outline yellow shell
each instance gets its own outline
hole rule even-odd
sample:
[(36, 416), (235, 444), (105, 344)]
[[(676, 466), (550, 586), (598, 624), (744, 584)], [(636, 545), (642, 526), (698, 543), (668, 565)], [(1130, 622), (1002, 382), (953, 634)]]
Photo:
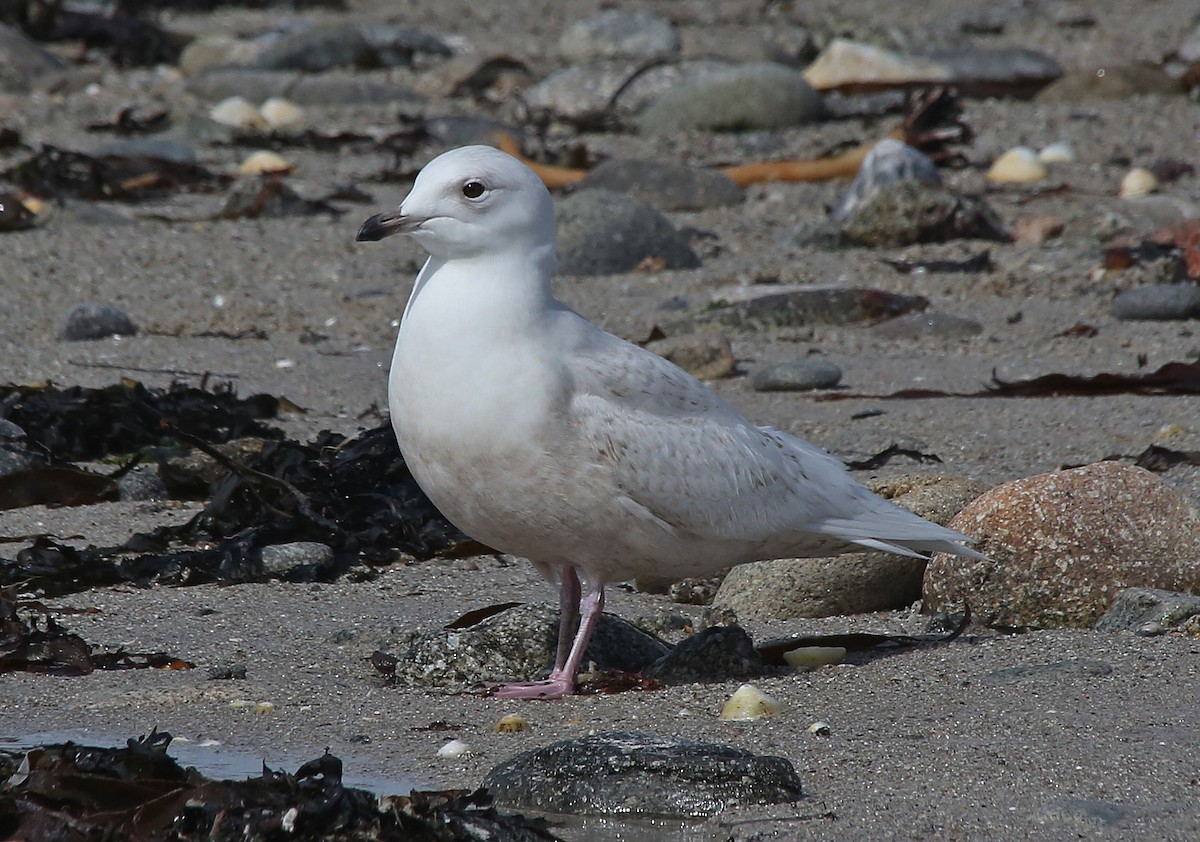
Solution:
[(752, 721), (773, 715), (781, 708), (780, 704), (774, 699), (757, 688), (750, 684), (743, 684), (730, 698), (724, 706), (719, 718), (726, 721)]
[(1027, 183), (1045, 179), (1048, 175), (1048, 170), (1045, 164), (1039, 160), (1037, 153), (1027, 147), (1013, 147), (998, 157), (987, 172), (987, 179), (994, 183)]
[(278, 97), (272, 97), (264, 102), (259, 110), (262, 118), (272, 130), (291, 130), (301, 128), (305, 120), (305, 113), (303, 109), (288, 100)]
[(783, 653), (784, 660), (792, 667), (804, 667), (813, 668), (840, 663), (845, 657), (847, 651), (844, 647), (828, 646), (812, 646), (794, 649)]
[(528, 730), (530, 726), (527, 720), (519, 714), (509, 714), (504, 716), (498, 721), (494, 727), (495, 733), (514, 733)]
[(1150, 170), (1138, 167), (1130, 170), (1122, 179), (1118, 194), (1120, 198), (1135, 198), (1145, 196), (1155, 191), (1160, 183)]
[(259, 109), (240, 96), (233, 96), (219, 102), (209, 112), (210, 119), (221, 124), (245, 129), (258, 130), (266, 128), (266, 123)]
[(273, 152), (267, 151), (258, 151), (247, 157), (239, 166), (239, 171), (245, 175), (260, 175), (270, 173), (279, 173), (284, 174), (290, 172), (294, 169), (293, 165), (281, 156)]

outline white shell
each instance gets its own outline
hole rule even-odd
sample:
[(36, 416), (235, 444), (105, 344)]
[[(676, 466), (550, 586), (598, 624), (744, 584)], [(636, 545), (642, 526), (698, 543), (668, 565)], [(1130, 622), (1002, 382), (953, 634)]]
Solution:
[(1072, 163), (1076, 161), (1076, 156), (1073, 148), (1067, 141), (1059, 141), (1046, 146), (1039, 151), (1037, 156), (1040, 161), (1046, 165), (1061, 163)]
[(807, 731), (814, 736), (825, 737), (830, 736), (831, 732), (831, 726), (827, 723), (823, 721), (815, 721), (808, 727)]
[(269, 173), (287, 173), (292, 171), (293, 165), (281, 156), (273, 152), (267, 151), (258, 151), (247, 157), (239, 166), (239, 171), (245, 175), (259, 175)]
[(1010, 149), (996, 159), (988, 171), (987, 179), (994, 183), (1027, 183), (1045, 179), (1048, 175), (1048, 170), (1045, 164), (1039, 160), (1038, 155), (1030, 148), (1021, 146)]
[(828, 646), (813, 646), (811, 647), (802, 647), (784, 652), (783, 657), (789, 666), (813, 668), (840, 663), (845, 657), (847, 651), (844, 647)]
[(262, 118), (271, 129), (278, 130), (292, 130), (301, 128), (305, 121), (305, 111), (290, 101), (280, 97), (272, 97), (264, 102), (259, 110)]
[(750, 684), (743, 684), (730, 698), (724, 706), (719, 718), (726, 721), (751, 721), (770, 716), (778, 712), (781, 706), (776, 700)]
[(1120, 198), (1135, 198), (1145, 196), (1153, 192), (1157, 189), (1159, 182), (1150, 170), (1138, 167), (1131, 170), (1124, 176), (1121, 182), (1118, 194)]
[(462, 740), (457, 739), (453, 739), (440, 747), (436, 753), (438, 757), (446, 759), (455, 759), (472, 754), (472, 750), (470, 746)]
[(258, 130), (266, 128), (266, 123), (259, 110), (241, 96), (233, 96), (219, 102), (209, 112), (209, 118), (218, 123), (239, 128)]
[(530, 726), (528, 720), (520, 714), (509, 714), (504, 716), (498, 721), (494, 727), (495, 733), (514, 733), (528, 730)]

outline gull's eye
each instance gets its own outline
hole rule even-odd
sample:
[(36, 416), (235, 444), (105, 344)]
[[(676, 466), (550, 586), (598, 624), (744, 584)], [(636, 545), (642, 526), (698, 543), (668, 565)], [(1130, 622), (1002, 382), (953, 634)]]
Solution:
[(462, 190), (463, 195), (469, 199), (478, 199), (485, 191), (485, 186), (480, 180), (469, 180), (463, 185)]

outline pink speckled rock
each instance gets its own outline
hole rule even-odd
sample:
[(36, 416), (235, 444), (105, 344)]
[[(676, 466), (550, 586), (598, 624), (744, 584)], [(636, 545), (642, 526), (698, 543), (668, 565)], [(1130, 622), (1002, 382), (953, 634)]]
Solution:
[(1124, 587), (1149, 587), (1200, 594), (1200, 514), (1184, 497), (1151, 472), (1111, 460), (1074, 469), (1031, 476), (997, 486), (970, 503), (946, 525), (978, 538), (976, 548), (990, 557), (986, 562), (937, 554), (929, 561), (924, 580), (925, 609), (932, 612), (949, 604), (968, 602), (977, 619), (989, 625), (1011, 627), (1090, 627)]

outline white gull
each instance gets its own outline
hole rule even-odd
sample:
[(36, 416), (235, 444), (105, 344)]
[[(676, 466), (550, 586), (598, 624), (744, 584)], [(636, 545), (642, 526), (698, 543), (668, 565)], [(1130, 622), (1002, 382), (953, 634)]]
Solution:
[(545, 682), (500, 685), (498, 695), (513, 698), (556, 698), (572, 693), (589, 638), (603, 607), (605, 584), (645, 576), (659, 578), (707, 575), (731, 565), (764, 559), (824, 556), (869, 548), (913, 556), (936, 551), (983, 557), (963, 545), (970, 538), (921, 518), (869, 492), (826, 452), (793, 436), (753, 424), (703, 384), (671, 363), (590, 323), (553, 296), (550, 281), (556, 265), (554, 203), (539, 177), (517, 159), (488, 146), (469, 146), (444, 153), (425, 166), (398, 210), (370, 217), (357, 233), (360, 242), (402, 233), (414, 238), (430, 255), (415, 282), (399, 328), (389, 379), (389, 408), (399, 447), (416, 480), (438, 509), (467, 535), (498, 550), (529, 559), (548, 579), (560, 581), (560, 635), (554, 668)]

